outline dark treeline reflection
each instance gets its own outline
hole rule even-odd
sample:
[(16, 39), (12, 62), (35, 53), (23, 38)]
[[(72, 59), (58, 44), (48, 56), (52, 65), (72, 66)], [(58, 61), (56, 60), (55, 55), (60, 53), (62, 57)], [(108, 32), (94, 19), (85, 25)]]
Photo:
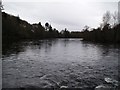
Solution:
[[(19, 16), (13, 16), (8, 14), (4, 12), (2, 12), (2, 28), (3, 32), (2, 30), (3, 45), (7, 43), (10, 43), (18, 40), (29, 39), (37, 39), (54, 38), (83, 38), (83, 40), (99, 42), (104, 42), (115, 43), (119, 43), (120, 41), (120, 24), (117, 24), (112, 27), (111, 26), (105, 18), (104, 22), (104, 26), (100, 27), (96, 28), (98, 29), (93, 29), (90, 31), (89, 32), (89, 27), (86, 27), (80, 32), (75, 31), (77, 32), (70, 31), (72, 32), (68, 31), (65, 27), (65, 29), (60, 31), (60, 32), (55, 28), (53, 28), (50, 24), (46, 22), (44, 27), (41, 24), (41, 22), (34, 24), (29, 24), (29, 23), (25, 21), (20, 19)], [(106, 18), (108, 18), (108, 15), (110, 14), (107, 14)]]
[(8, 56), (12, 54), (15, 55), (13, 54), (18, 54), (20, 52), (24, 52), (25, 51), (24, 47), (28, 45), (27, 43), (19, 41), (18, 43), (17, 41), (13, 43), (8, 43), (3, 45), (2, 47), (2, 51), (3, 57), (6, 56)]
[(55, 46), (55, 44), (57, 41), (57, 39), (47, 39), (43, 40), (20, 40), (13, 43), (10, 43), (4, 44), (2, 49), (4, 49), (2, 51), (3, 57), (6, 56), (8, 56), (12, 54), (13, 55), (19, 54), (20, 52), (24, 52), (27, 50), (25, 49), (30, 49), (34, 50), (35, 49), (36, 50), (37, 49), (41, 50), (39, 49), (45, 49), (45, 52), (49, 52), (49, 51), (54, 44)]

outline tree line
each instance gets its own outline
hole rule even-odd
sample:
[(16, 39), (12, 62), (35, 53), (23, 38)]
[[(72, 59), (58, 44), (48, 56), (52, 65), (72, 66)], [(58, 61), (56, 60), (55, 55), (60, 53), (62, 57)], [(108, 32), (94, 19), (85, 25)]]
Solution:
[(72, 36), (72, 32), (69, 32), (66, 28), (60, 32), (55, 28), (52, 28), (52, 27), (47, 21), (43, 27), (41, 24), (41, 22), (33, 24), (31, 24), (24, 20), (21, 20), (19, 16), (16, 16), (10, 15), (4, 12), (2, 12), (2, 35), (3, 43), (5, 42), (9, 42), (18, 40), (27, 39), (38, 39), (53, 38), (67, 38), (74, 37), (75, 35), (75, 33), (73, 33), (74, 35)]
[[(63, 30), (59, 31), (55, 28), (53, 28), (47, 21), (43, 27), (41, 24), (41, 22), (33, 24), (31, 24), (24, 20), (21, 20), (19, 16), (16, 16), (10, 15), (4, 12), (2, 12), (2, 35), (3, 43), (10, 42), (18, 40), (31, 39), (37, 39), (54, 38), (83, 38), (83, 40), (98, 42), (106, 42), (119, 43), (120, 41), (120, 25), (118, 22), (117, 24), (118, 17), (117, 19), (117, 14), (111, 15), (110, 12), (107, 11), (103, 16), (103, 23), (96, 29), (94, 28), (90, 31), (88, 26), (85, 26), (83, 30), (81, 32), (79, 31), (77, 32), (76, 30), (75, 32), (71, 31), (71, 32), (66, 29), (68, 28), (66, 28)], [(109, 23), (111, 19), (112, 16), (113, 22), (112, 24)]]
[(85, 30), (84, 28), (82, 32), (84, 34), (82, 36), (84, 40), (97, 42), (110, 43), (120, 43), (120, 23), (117, 21), (119, 21), (118, 18), (119, 20), (118, 16), (119, 17), (117, 12), (114, 12), (114, 14), (110, 13), (110, 11), (107, 11), (103, 16), (103, 21), (101, 25), (99, 25), (101, 26), (95, 29), (94, 27), (91, 31), (90, 31), (88, 26), (85, 26)]

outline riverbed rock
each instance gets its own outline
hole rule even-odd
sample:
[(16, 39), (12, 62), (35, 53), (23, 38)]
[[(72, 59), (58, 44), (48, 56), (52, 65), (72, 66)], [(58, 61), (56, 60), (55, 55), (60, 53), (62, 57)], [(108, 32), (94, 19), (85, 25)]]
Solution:
[(95, 87), (95, 90), (116, 90), (115, 87), (113, 87), (109, 85), (97, 85), (99, 86)]
[(59, 88), (68, 88), (68, 86), (62, 86)]
[(113, 85), (118, 86), (118, 81), (114, 79), (110, 78), (106, 77), (108, 78), (103, 79), (108, 83), (113, 84)]

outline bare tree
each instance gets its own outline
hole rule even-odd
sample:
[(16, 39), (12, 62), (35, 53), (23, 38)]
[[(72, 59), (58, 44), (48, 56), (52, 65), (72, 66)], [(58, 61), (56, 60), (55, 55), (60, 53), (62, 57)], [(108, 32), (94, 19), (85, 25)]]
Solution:
[(118, 3), (118, 24), (120, 24), (120, 0)]
[(2, 1), (0, 0), (0, 11), (3, 10), (4, 10), (2, 3)]
[(111, 15), (110, 11), (107, 11), (103, 16), (103, 22), (104, 26), (108, 24), (109, 24), (110, 18), (111, 20)]
[(85, 24), (83, 31), (89, 31), (89, 29), (90, 27), (86, 25)]
[(113, 25), (114, 27), (117, 23), (118, 25), (118, 13), (116, 11), (112, 14), (113, 21)]

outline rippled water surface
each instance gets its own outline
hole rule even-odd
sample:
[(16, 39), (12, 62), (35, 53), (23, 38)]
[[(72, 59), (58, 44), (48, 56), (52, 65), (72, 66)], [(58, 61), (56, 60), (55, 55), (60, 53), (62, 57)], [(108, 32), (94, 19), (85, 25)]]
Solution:
[(109, 45), (96, 43), (84, 42), (79, 39), (50, 39), (48, 40), (27, 41), (25, 41), (14, 43), (6, 48), (4, 46), (3, 51), (3, 81), (3, 88), (14, 88), (31, 87), (50, 88), (50, 87), (54, 88), (65, 87), (65, 86), (71, 88), (87, 88), (85, 87), (93, 88), (97, 86), (105, 83), (104, 79), (108, 77), (117, 80), (119, 80), (118, 69), (118, 65), (119, 65), (118, 61), (120, 58), (119, 54), (120, 52), (120, 46), (116, 45)]

